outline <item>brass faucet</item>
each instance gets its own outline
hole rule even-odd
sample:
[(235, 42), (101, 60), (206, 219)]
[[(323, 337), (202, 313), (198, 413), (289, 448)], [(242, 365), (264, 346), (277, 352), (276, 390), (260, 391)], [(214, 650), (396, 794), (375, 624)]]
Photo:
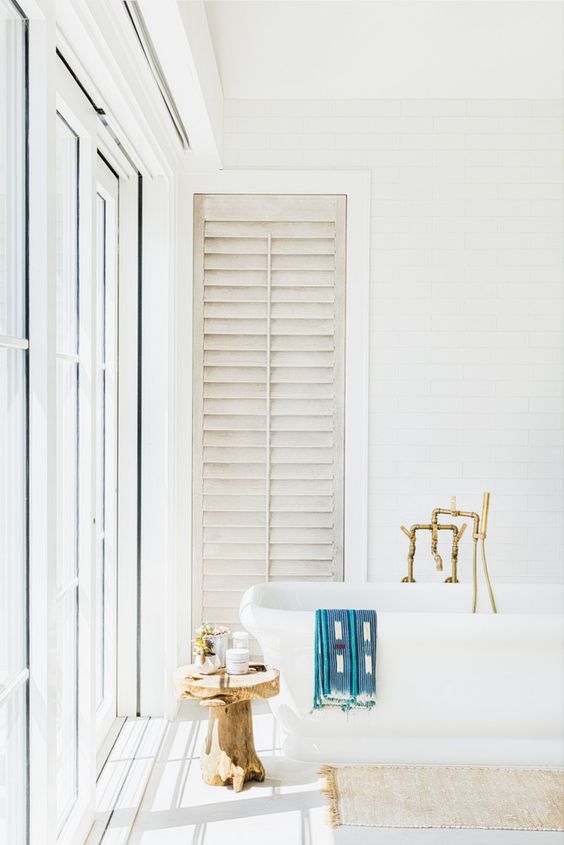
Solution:
[(464, 522), (460, 528), (453, 524), (439, 524), (439, 515), (447, 515), (455, 518), (460, 517), (467, 517), (472, 519), (474, 524), (473, 536), (473, 596), (472, 613), (477, 611), (477, 543), (481, 541), (481, 551), (485, 578), (488, 589), (492, 611), (497, 614), (497, 608), (489, 575), (485, 551), (485, 543), (489, 511), (490, 493), (486, 492), (483, 498), (483, 505), (481, 518), (476, 512), (468, 512), (456, 509), (456, 497), (451, 497), (451, 505), (450, 509), (442, 508), (435, 508), (432, 512), (431, 524), (414, 524), (408, 530), (404, 525), (400, 528), (410, 540), (408, 556), (408, 575), (401, 580), (409, 583), (414, 582), (414, 560), (416, 548), (416, 531), (421, 530), (431, 530), (431, 551), (438, 571), (443, 571), (443, 564), (442, 559), (438, 552), (438, 535), (440, 530), (451, 530), (453, 535), (451, 558), (452, 568), (452, 575), (445, 579), (445, 583), (458, 583), (457, 568), (459, 543), (467, 526)]
[(437, 543), (434, 539), (435, 535), (438, 537), (438, 531), (443, 530), (449, 530), (453, 533), (452, 542), (452, 551), (451, 556), (452, 572), (451, 576), (445, 579), (445, 583), (458, 583), (457, 571), (458, 551), (459, 542), (467, 526), (465, 522), (459, 530), (458, 525), (450, 524), (438, 524), (438, 521), (431, 524), (414, 524), (408, 529), (402, 525), (401, 529), (410, 540), (408, 556), (408, 575), (402, 579), (402, 582), (415, 582), (413, 575), (416, 546), (416, 532), (419, 530), (429, 530), (433, 532), (432, 546), (433, 556), (435, 560), (437, 571), (443, 571), (443, 564), (441, 556), (437, 552)]

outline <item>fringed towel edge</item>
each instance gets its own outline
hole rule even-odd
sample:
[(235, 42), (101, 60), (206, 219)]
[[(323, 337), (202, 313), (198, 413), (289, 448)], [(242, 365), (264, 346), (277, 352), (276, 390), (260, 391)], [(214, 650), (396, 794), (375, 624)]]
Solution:
[(366, 699), (358, 695), (353, 698), (345, 695), (340, 695), (332, 693), (332, 694), (324, 696), (321, 700), (315, 699), (310, 713), (323, 709), (340, 710), (347, 713), (351, 710), (356, 709), (362, 709), (371, 710), (377, 703), (375, 699), (366, 697)]
[(337, 827), (342, 825), (340, 816), (339, 805), (339, 796), (337, 784), (337, 770), (335, 766), (324, 765), (318, 770), (318, 774), (324, 781), (320, 792), (329, 800), (328, 809), (328, 813), (329, 823), (331, 827)]

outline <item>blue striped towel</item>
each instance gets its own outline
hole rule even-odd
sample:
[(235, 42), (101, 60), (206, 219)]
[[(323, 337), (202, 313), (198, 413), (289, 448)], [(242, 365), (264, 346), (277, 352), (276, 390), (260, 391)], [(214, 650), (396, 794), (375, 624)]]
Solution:
[(313, 710), (328, 707), (338, 707), (347, 711), (352, 708), (372, 708), (376, 702), (376, 651), (377, 623), (376, 612), (372, 610), (317, 609), (315, 621), (315, 669)]

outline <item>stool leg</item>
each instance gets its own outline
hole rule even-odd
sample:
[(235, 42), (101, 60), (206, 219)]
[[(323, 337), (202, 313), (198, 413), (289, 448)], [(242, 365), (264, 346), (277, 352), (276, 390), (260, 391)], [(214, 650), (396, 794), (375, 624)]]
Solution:
[(232, 783), (235, 792), (240, 792), (245, 782), (252, 780), (263, 781), (265, 776), (265, 770), (256, 753), (254, 742), (251, 704), (249, 700), (235, 703), (209, 707), (208, 733), (202, 754), (202, 778), (210, 785), (224, 785)]

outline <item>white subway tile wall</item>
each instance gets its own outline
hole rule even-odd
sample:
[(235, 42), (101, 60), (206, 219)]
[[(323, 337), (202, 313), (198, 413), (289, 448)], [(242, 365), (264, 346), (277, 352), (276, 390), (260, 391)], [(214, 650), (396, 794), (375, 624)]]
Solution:
[[(433, 506), (448, 505), (453, 494), (462, 508), (481, 511), (482, 491), (492, 491), (489, 527), (489, 564), (497, 580), (563, 581), (564, 372), (563, 187), (563, 102), (550, 100), (426, 100), (292, 101), (228, 100), (225, 104), (224, 164), (226, 169), (370, 169), (372, 177), (371, 231), (369, 579), (398, 581), (406, 572), (407, 542), (398, 525), (428, 520)], [(420, 538), (414, 574), (419, 581), (446, 577), (435, 572), (427, 540)], [(460, 564), (463, 579), (470, 576), (471, 544), (468, 534), (461, 543)], [(449, 561), (448, 539), (440, 553)]]

